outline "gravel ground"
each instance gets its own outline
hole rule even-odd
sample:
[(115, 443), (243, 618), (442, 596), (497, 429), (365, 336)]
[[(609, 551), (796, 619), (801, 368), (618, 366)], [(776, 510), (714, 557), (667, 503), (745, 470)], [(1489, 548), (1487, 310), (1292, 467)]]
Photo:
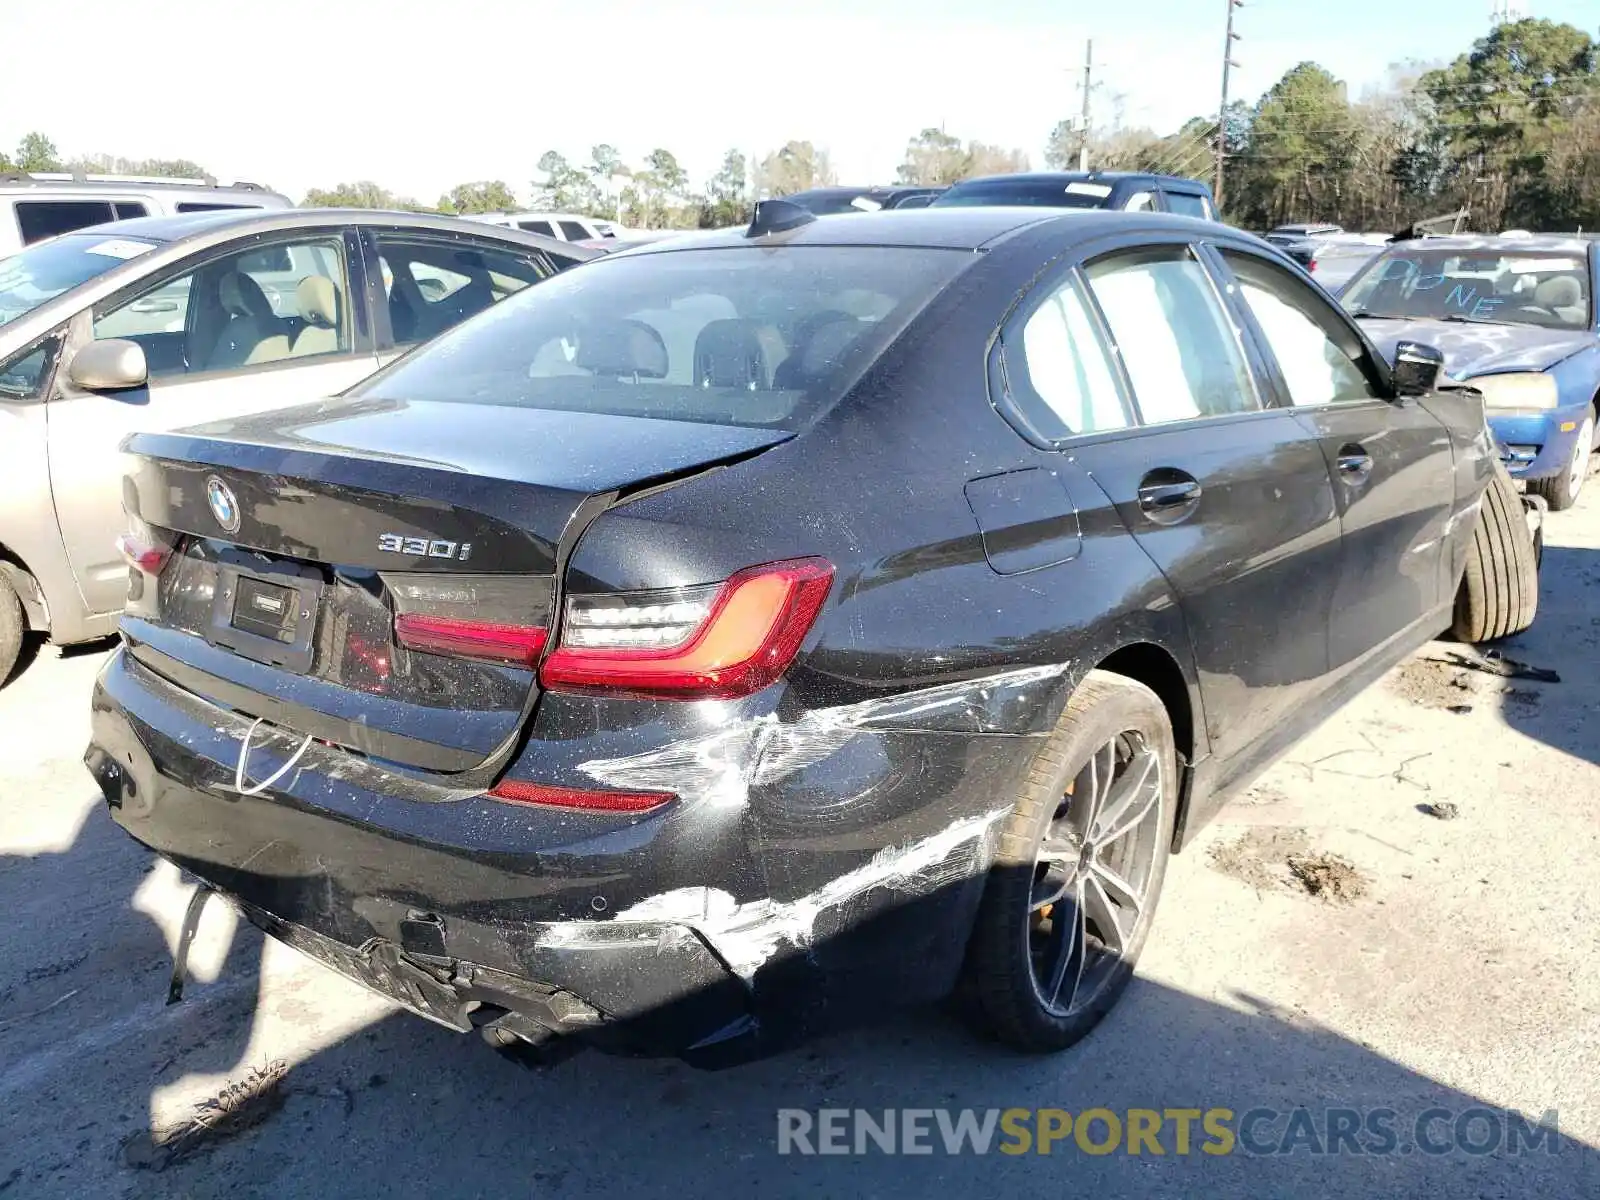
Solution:
[[(87, 735), (87, 692), (105, 649), (41, 658), (0, 693), (0, 979), (0, 1192), (18, 1196), (533, 1196), (730, 1194), (899, 1196), (1001, 1189), (1020, 1196), (1597, 1196), (1600, 1187), (1600, 910), (1594, 864), (1600, 852), (1600, 605), (1600, 483), (1574, 511), (1552, 517), (1539, 624), (1504, 647), (1509, 657), (1561, 671), (1560, 684), (1507, 680), (1455, 664), (1456, 646), (1432, 644), (1299, 745), (1175, 862), (1140, 975), (1114, 1014), (1075, 1052), (1024, 1060), (976, 1041), (946, 1014), (918, 1011), (751, 1066), (708, 1075), (675, 1063), (582, 1056), (532, 1071), (391, 1007), (210, 907), (195, 949), (189, 999), (164, 1006), (171, 951), (188, 888), (111, 825), (79, 760)], [(1179, 1154), (1168, 1131), (1163, 1154), (1087, 1153), (1067, 1139), (1050, 1154), (946, 1154), (920, 1156), (779, 1154), (778, 1108), (1177, 1109), (1279, 1110), (1255, 1128), (1254, 1146), (1294, 1153)], [(1558, 1114), (1559, 1134), (1532, 1151), (1409, 1153), (1413, 1117), (1433, 1107), (1451, 1115), (1429, 1127), (1447, 1145), (1454, 1115), (1475, 1108)], [(1396, 1109), (1395, 1152), (1315, 1154), (1334, 1109)], [(1467, 1140), (1482, 1149), (1495, 1128), (1481, 1113)], [(1313, 1137), (1286, 1137), (1303, 1106)]]

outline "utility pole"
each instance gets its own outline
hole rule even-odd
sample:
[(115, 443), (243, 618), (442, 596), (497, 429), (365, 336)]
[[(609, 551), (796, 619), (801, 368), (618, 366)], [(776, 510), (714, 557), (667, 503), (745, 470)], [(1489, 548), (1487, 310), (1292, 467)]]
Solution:
[(1235, 9), (1243, 6), (1243, 0), (1226, 0), (1227, 8), (1226, 30), (1222, 71), (1221, 94), (1215, 152), (1214, 200), (1219, 213), (1222, 209), (1223, 199), (1226, 150), (1226, 127), (1231, 69), (1240, 65), (1232, 59), (1233, 43), (1240, 39), (1234, 28)]
[(1090, 134), (1091, 106), (1091, 94), (1093, 71), (1093, 42), (1091, 38), (1086, 44), (1086, 55), (1083, 71), (1081, 123), (1078, 168), (1080, 172), (1088, 172), (1088, 146)]

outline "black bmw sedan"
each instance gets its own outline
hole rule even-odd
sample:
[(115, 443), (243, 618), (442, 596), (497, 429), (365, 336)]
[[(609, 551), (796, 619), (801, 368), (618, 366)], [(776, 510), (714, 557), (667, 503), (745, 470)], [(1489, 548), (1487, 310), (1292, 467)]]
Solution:
[(1167, 862), (1233, 791), (1366, 684), (1436, 633), (1497, 638), (1533, 620), (1538, 570), (1522, 505), (1497, 465), (1476, 391), (1437, 389), (1437, 356), (1409, 343), (1391, 367), (1335, 305), (1261, 242), (1216, 224), (1154, 214), (958, 208), (818, 218), (783, 203), (763, 204), (751, 229), (667, 241), (593, 262), (509, 299), (329, 402), (132, 440), (124, 642), (97, 680), (88, 763), (118, 824), (234, 902), (269, 932), (432, 1020), (503, 1043), (580, 1043), (722, 1061), (896, 1004), (963, 992), (986, 1030), (1030, 1051), (1058, 1050), (1081, 1038), (1117, 1000), (1151, 927)]

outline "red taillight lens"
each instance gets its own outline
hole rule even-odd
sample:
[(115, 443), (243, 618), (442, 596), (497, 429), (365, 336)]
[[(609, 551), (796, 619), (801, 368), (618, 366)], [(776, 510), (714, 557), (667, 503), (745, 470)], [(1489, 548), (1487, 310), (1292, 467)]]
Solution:
[(129, 532), (118, 536), (116, 546), (129, 565), (149, 575), (159, 575), (171, 555), (171, 547)]
[(794, 559), (739, 571), (719, 587), (664, 594), (569, 597), (560, 643), (541, 667), (541, 681), (547, 690), (595, 691), (642, 698), (727, 699), (748, 695), (772, 683), (788, 668), (827, 597), (834, 567), (824, 559)]
[(547, 630), (541, 626), (523, 626), (401, 613), (395, 617), (396, 640), (410, 650), (480, 659), (530, 667), (537, 662), (547, 640)]
[(558, 807), (596, 811), (623, 812), (642, 812), (652, 810), (677, 798), (672, 792), (621, 792), (573, 788), (507, 779), (486, 793), (490, 798), (509, 803)]

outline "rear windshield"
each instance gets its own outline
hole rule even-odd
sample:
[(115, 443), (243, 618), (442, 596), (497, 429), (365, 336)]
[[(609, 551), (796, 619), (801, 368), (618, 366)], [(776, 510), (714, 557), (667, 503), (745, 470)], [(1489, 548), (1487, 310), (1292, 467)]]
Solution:
[(101, 231), (93, 234), (71, 234), (40, 243), (11, 256), (0, 259), (0, 325), (16, 320), (65, 292), (129, 260), (156, 248), (156, 243)]
[(527, 289), (393, 364), (350, 393), (389, 399), (496, 404), (796, 430), (835, 401), (930, 299), (974, 259), (969, 251), (902, 247), (742, 246), (695, 249), (599, 259)]
[(1113, 190), (1110, 185), (1088, 181), (1035, 181), (1001, 179), (958, 184), (950, 188), (931, 203), (930, 207), (973, 206), (1017, 206), (1096, 209), (1106, 207)]

